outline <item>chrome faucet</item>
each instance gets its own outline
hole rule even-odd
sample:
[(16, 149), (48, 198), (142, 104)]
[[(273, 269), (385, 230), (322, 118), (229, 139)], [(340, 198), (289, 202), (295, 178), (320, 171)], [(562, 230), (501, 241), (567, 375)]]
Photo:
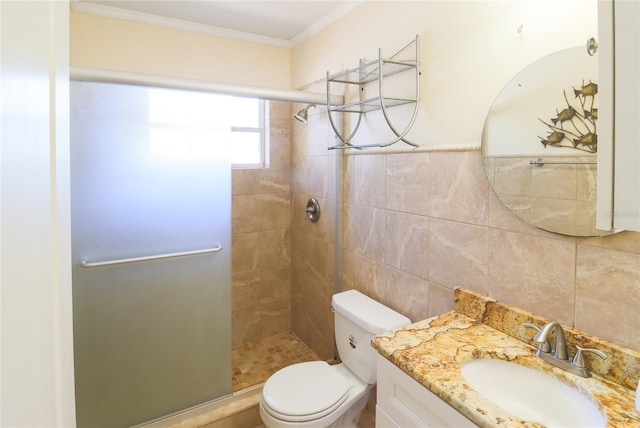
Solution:
[[(590, 377), (590, 371), (585, 365), (583, 354), (586, 352), (591, 352), (604, 359), (609, 358), (606, 354), (596, 349), (576, 347), (577, 351), (573, 359), (569, 361), (567, 350), (565, 333), (561, 325), (557, 321), (552, 321), (547, 323), (540, 328), (530, 323), (524, 323), (526, 327), (534, 328), (538, 331), (533, 339), (538, 345), (536, 355), (552, 365), (568, 371), (573, 374), (583, 377)], [(555, 334), (555, 349), (552, 355), (548, 339), (552, 329)]]
[(540, 345), (547, 342), (550, 333), (553, 329), (555, 332), (555, 351), (553, 356), (561, 360), (568, 360), (565, 335), (562, 326), (557, 322), (553, 321), (544, 325), (533, 338), (534, 341)]

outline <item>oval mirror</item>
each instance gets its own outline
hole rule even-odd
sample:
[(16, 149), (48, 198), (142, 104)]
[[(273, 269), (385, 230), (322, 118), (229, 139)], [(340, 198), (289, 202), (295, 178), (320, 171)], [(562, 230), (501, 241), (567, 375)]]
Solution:
[(597, 104), (597, 88), (598, 65), (596, 56), (589, 56), (584, 46), (559, 51), (544, 57), (529, 65), (515, 76), (500, 93), (492, 105), (485, 122), (482, 140), (482, 154), (485, 171), (493, 189), (504, 205), (525, 222), (551, 232), (574, 236), (600, 236), (612, 233), (595, 229), (596, 202)]

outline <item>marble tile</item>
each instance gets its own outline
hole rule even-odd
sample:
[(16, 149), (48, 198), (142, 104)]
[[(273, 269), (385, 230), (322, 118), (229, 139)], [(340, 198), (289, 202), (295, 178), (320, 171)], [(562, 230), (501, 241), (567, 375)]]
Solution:
[(244, 195), (235, 195), (232, 199), (232, 227), (233, 233), (255, 232), (263, 230), (289, 227), (291, 214), (290, 196), (289, 193), (265, 193), (267, 194)]
[(495, 158), (487, 156), (482, 156), (482, 161), (486, 176), (490, 186), (494, 189), (495, 183)]
[(232, 311), (236, 311), (255, 307), (259, 305), (260, 301), (261, 278), (259, 272), (241, 272), (232, 274)]
[[(528, 216), (524, 215), (525, 219), (513, 213), (501, 200), (493, 191), (490, 191), (489, 200), (489, 226), (495, 228), (516, 232), (532, 234), (536, 234), (545, 233), (534, 227), (526, 220), (530, 218), (530, 212)], [(527, 208), (521, 208), (526, 211)], [(530, 205), (528, 209), (530, 210)]]
[[(294, 119), (290, 121), (291, 144), (291, 153), (292, 157), (304, 157), (307, 153), (307, 148), (308, 128), (305, 124)], [(301, 104), (292, 104), (292, 114), (305, 106)]]
[(286, 268), (290, 265), (291, 259), (291, 234), (289, 229), (273, 229), (259, 232), (258, 247), (259, 254), (257, 260), (257, 267), (261, 269), (274, 268)]
[(274, 302), (259, 306), (260, 326), (260, 338), (263, 339), (278, 334), (290, 331), (291, 325), (291, 302), (287, 300), (274, 301)]
[(640, 351), (640, 255), (584, 245), (578, 245), (576, 281), (576, 327), (612, 341), (635, 349)]
[(479, 150), (469, 152), (431, 152), (430, 157), (430, 208), (429, 212), (431, 217), (480, 225), (488, 225), (488, 204), (489, 186), (482, 165), (481, 157)]
[(608, 235), (609, 232), (596, 229), (596, 211), (597, 209), (595, 201), (584, 201), (578, 200), (576, 206), (576, 234), (579, 236), (599, 236)]
[(393, 267), (426, 280), (429, 276), (429, 251), (428, 247), (429, 227), (429, 219), (423, 216), (387, 211), (386, 218), (386, 240), (385, 244), (386, 250), (385, 259), (385, 263)]
[(291, 191), (296, 193), (311, 194), (311, 186), (307, 181), (308, 171), (310, 167), (309, 164), (309, 160), (307, 156), (303, 156), (292, 153), (291, 160), (292, 165), (290, 179)]
[(588, 245), (637, 254), (640, 254), (640, 232), (635, 232), (625, 231), (604, 237), (600, 237), (578, 238), (578, 242), (581, 244)]
[(354, 262), (355, 254), (351, 251), (343, 248), (342, 255), (342, 289), (344, 290), (355, 289), (354, 281), (355, 283), (355, 260)]
[(257, 183), (258, 187), (258, 192), (263, 193), (281, 193), (283, 192), (287, 193), (291, 191), (290, 176), (290, 168), (264, 168), (259, 170), (258, 181)]
[(385, 304), (387, 301), (386, 297), (387, 289), (387, 269), (385, 265), (376, 261), (356, 254), (354, 258), (354, 288), (373, 299)]
[(497, 194), (496, 196), (504, 207), (514, 215), (527, 224), (532, 224), (532, 214), (533, 198), (529, 196), (502, 194)]
[[(320, 359), (292, 332), (284, 332), (257, 341), (232, 348), (232, 365), (233, 369), (232, 386), (234, 393), (253, 386), (257, 386), (265, 381), (278, 370), (286, 366), (306, 361), (316, 361)], [(258, 406), (260, 390), (254, 405)], [(254, 425), (235, 425), (239, 427), (252, 426)], [(193, 424), (193, 428), (202, 426)], [(246, 391), (242, 396), (250, 394)]]
[(453, 310), (454, 306), (454, 291), (446, 287), (441, 286), (430, 281), (429, 286), (429, 317), (433, 317)]
[[(334, 255), (332, 243), (317, 239), (298, 231), (293, 231), (291, 244), (292, 252), (295, 256), (292, 260), (291, 264), (292, 272), (303, 272), (306, 279), (312, 279), (320, 283), (333, 284), (333, 279)], [(294, 283), (295, 287), (300, 284)]]
[(257, 270), (259, 263), (259, 253), (258, 244), (260, 236), (260, 232), (253, 232), (249, 233), (234, 233), (232, 236), (232, 269), (234, 273), (238, 273)]
[(530, 159), (518, 158), (494, 158), (493, 162), (494, 166), (494, 180), (493, 187), (498, 194), (504, 194), (522, 196), (533, 196), (532, 177), (532, 168), (529, 163)]
[(386, 305), (409, 318), (414, 322), (429, 317), (429, 284), (426, 280), (399, 270), (389, 268), (387, 271)]
[(254, 308), (249, 308), (232, 312), (232, 346), (238, 346), (246, 343), (255, 342), (260, 340), (260, 313)]
[(326, 198), (333, 198), (335, 184), (335, 177), (334, 156), (330, 154), (321, 156), (308, 156), (306, 164), (307, 169), (304, 175), (304, 180), (307, 184), (305, 188), (309, 191), (299, 193), (305, 193), (319, 197)]
[(385, 233), (386, 221), (386, 214), (385, 210), (357, 204), (353, 204), (349, 206), (349, 212), (345, 219), (345, 247), (352, 250), (357, 254), (381, 262), (385, 262), (386, 247), (387, 246)]
[(259, 193), (260, 185), (260, 179), (261, 169), (234, 169), (232, 171), (232, 195), (245, 195)]
[(536, 227), (514, 214), (498, 197), (495, 193), (490, 192), (489, 203), (490, 211), (489, 222), (489, 226), (493, 228), (509, 231), (555, 239), (568, 240), (573, 241), (575, 238), (549, 232)]
[(354, 174), (353, 181), (353, 202), (372, 207), (385, 208), (386, 155), (356, 155), (354, 161), (354, 165), (353, 170)]
[(429, 280), (443, 286), (453, 289), (461, 286), (484, 294), (488, 294), (488, 228), (460, 223), (433, 219), (430, 224), (429, 243)]
[(429, 153), (411, 153), (407, 154), (386, 155), (386, 209), (415, 214), (428, 215), (429, 211)]
[(334, 132), (328, 121), (326, 106), (321, 106), (319, 105), (309, 110), (309, 117), (307, 125), (308, 131), (306, 145), (306, 155), (326, 155), (329, 147), (334, 145)]
[(343, 202), (342, 217), (342, 242), (343, 248), (350, 251), (354, 250), (356, 242), (355, 230), (357, 226), (354, 222), (356, 205)]
[(268, 111), (269, 119), (272, 120), (291, 120), (292, 116), (292, 103), (288, 102), (278, 101), (265, 101), (265, 107)]
[(597, 170), (596, 165), (581, 165), (577, 167), (577, 199), (581, 201), (589, 201), (594, 202), (596, 201), (597, 177)]
[(343, 203), (348, 204), (355, 203), (354, 192), (354, 182), (355, 172), (354, 172), (356, 156), (343, 156), (343, 167), (342, 165), (343, 182), (342, 189)]
[(489, 233), (489, 295), (511, 305), (520, 307), (557, 321), (572, 327), (574, 316), (575, 243), (561, 240), (491, 229)]
[(320, 282), (316, 279), (306, 277), (304, 271), (295, 269), (292, 273), (292, 281), (295, 286), (292, 290), (291, 322), (293, 332), (323, 360), (333, 359), (334, 355), (333, 320), (333, 314), (330, 309), (331, 299), (333, 292), (333, 283)]
[[(280, 170), (291, 171), (291, 132), (289, 128), (284, 129), (279, 128), (277, 129), (273, 129), (269, 131), (269, 150), (267, 154), (267, 159), (269, 168), (282, 169)], [(285, 122), (289, 125), (290, 120)]]
[(260, 217), (256, 215), (257, 211), (258, 202), (257, 200), (261, 195), (250, 194), (246, 195), (241, 194), (232, 196), (232, 233), (256, 232), (260, 230)]
[(334, 238), (334, 217), (333, 213), (334, 209), (334, 200), (321, 198), (316, 198), (320, 206), (320, 216), (317, 222), (313, 223), (306, 218), (305, 213), (308, 200), (314, 196), (296, 193), (293, 196), (293, 204), (291, 218), (291, 228), (327, 242), (332, 242)]
[(256, 211), (252, 214), (260, 218), (260, 228), (263, 230), (284, 228), (289, 228), (291, 221), (291, 196), (289, 192), (284, 193), (272, 193), (261, 195), (257, 200)]
[(258, 288), (258, 301), (256, 305), (263, 305), (279, 301), (291, 301), (291, 271), (290, 267), (283, 268), (263, 269), (259, 271), (250, 273), (257, 277)]
[(576, 226), (577, 204), (575, 200), (552, 199), (547, 198), (534, 197), (532, 206), (531, 217), (531, 224), (542, 229), (553, 232), (561, 232), (570, 235), (575, 235), (576, 231)]
[(529, 167), (532, 174), (532, 195), (535, 197), (544, 198), (563, 199), (576, 200), (577, 195), (576, 191), (577, 187), (577, 174), (575, 165), (546, 165), (542, 167)]

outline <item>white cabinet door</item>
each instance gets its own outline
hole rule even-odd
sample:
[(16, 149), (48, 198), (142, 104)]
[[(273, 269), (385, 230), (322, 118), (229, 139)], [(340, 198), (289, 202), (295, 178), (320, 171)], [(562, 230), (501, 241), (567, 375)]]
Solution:
[(448, 404), (379, 354), (378, 359), (378, 375), (377, 398), (376, 427), (383, 428), (399, 426), (404, 428), (419, 427), (444, 427), (458, 428), (477, 427), (476, 425)]

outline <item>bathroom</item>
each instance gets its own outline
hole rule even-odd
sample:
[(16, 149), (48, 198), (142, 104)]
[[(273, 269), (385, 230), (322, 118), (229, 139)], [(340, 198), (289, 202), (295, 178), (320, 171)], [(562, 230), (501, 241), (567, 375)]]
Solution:
[[(422, 100), (417, 132), (425, 138), (419, 142), (442, 150), (391, 154), (345, 153), (342, 172), (343, 236), (341, 283), (343, 289), (355, 288), (417, 321), (453, 309), (453, 289), (462, 286), (634, 349), (640, 349), (637, 308), (640, 297), (640, 233), (628, 231), (604, 238), (573, 238), (548, 233), (526, 225), (506, 210), (491, 189), (483, 171), (479, 147), (484, 119), (496, 95), (517, 71), (553, 50), (582, 44), (591, 34), (568, 35), (564, 32), (566, 13), (553, 6), (524, 11), (506, 2), (365, 2), (333, 24), (293, 48), (275, 48), (145, 24), (75, 12), (70, 15), (70, 63), (76, 65), (211, 80), (324, 92), (324, 73), (350, 67), (361, 57), (374, 57), (379, 46), (390, 53), (420, 33), (422, 44)], [(334, 209), (335, 157), (341, 152), (325, 150), (335, 143), (323, 108), (312, 109), (306, 126), (293, 120), (291, 114), (305, 105), (276, 102), (271, 107), (271, 169), (258, 171), (233, 170), (233, 336), (236, 345), (291, 330), (322, 359), (333, 358), (332, 320), (328, 305), (334, 290)], [(324, 220), (314, 225), (304, 220), (304, 207), (309, 196), (319, 199)], [(251, 214), (256, 209), (269, 214), (256, 225)], [(259, 252), (279, 255), (267, 264), (258, 258)], [(274, 295), (261, 295), (259, 286), (267, 286)], [(258, 273), (265, 283), (256, 282), (249, 273)], [(220, 61), (229, 61), (230, 67), (219, 67)]]

